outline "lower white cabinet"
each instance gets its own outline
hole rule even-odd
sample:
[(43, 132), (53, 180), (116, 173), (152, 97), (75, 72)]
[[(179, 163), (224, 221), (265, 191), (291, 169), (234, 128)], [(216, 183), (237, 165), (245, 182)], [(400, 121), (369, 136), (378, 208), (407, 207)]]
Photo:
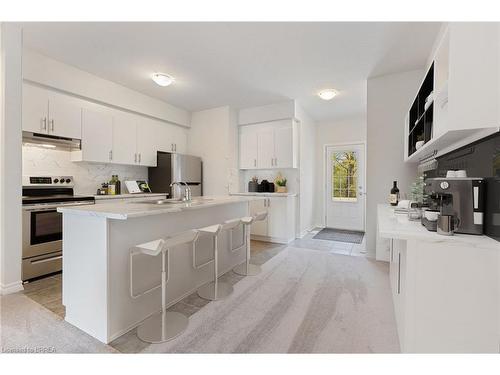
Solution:
[(281, 243), (289, 243), (295, 239), (295, 214), (296, 200), (295, 196), (281, 196), (279, 197), (264, 197), (264, 199), (250, 202), (250, 212), (252, 215), (262, 211), (267, 211), (268, 213), (266, 220), (258, 222), (252, 224), (251, 232), (252, 238), (265, 241)]
[(499, 253), (498, 248), (475, 246), (457, 241), (435, 241), (390, 239), (390, 280), (399, 339), (402, 353), (498, 353), (500, 349), (500, 296)]

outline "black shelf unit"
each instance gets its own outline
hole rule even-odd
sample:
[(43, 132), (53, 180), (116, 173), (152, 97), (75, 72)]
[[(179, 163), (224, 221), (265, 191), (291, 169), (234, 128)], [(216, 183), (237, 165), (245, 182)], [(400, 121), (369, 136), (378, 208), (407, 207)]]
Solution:
[(408, 156), (412, 155), (416, 150), (416, 145), (417, 141), (422, 140), (426, 143), (432, 138), (433, 124), (433, 109), (434, 105), (433, 101), (425, 110), (425, 99), (433, 92), (434, 80), (434, 63), (433, 63), (426, 75), (409, 112), (408, 133)]

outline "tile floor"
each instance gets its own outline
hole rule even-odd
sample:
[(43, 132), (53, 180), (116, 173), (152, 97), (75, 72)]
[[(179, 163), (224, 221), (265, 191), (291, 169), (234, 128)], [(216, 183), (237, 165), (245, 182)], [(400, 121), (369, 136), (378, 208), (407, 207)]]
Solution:
[[(65, 309), (62, 303), (62, 274), (56, 274), (24, 285), (24, 294), (34, 301), (40, 304), (60, 317), (64, 319)], [(337, 254), (356, 256), (365, 256), (364, 243), (356, 244), (314, 239), (312, 238), (321, 228), (316, 228), (301, 239), (297, 239), (288, 245), (291, 246), (308, 249), (319, 250)], [(251, 247), (252, 259), (252, 263), (262, 265), (281, 251), (287, 247), (285, 245), (252, 240)], [(136, 353), (142, 350), (149, 345), (137, 339), (135, 329), (113, 341), (110, 345), (122, 353)], [(169, 308), (170, 311), (177, 311), (189, 316), (197, 312), (210, 302), (200, 298), (195, 292)], [(221, 276), (220, 280), (227, 282), (234, 285), (244, 277), (230, 271)]]

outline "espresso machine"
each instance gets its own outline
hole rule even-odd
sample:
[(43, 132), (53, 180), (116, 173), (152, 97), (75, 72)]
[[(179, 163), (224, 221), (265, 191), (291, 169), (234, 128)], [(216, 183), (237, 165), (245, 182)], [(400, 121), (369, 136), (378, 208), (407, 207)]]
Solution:
[[(483, 234), (484, 199), (485, 193), (485, 183), (483, 178), (430, 178), (425, 180), (425, 192), (429, 197), (428, 201), (430, 210), (438, 210), (441, 216), (448, 215), (456, 219), (454, 233), (471, 234)], [(422, 222), (427, 229), (432, 230), (437, 230), (435, 226)]]

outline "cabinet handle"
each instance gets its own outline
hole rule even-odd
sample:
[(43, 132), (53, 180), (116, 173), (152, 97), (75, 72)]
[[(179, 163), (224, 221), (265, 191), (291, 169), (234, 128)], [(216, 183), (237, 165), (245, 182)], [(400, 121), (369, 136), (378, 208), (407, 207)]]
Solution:
[(392, 264), (393, 260), (393, 239), (390, 239), (390, 261)]
[(401, 290), (401, 279), (400, 275), (401, 269), (401, 253), (398, 253), (398, 278), (397, 289), (397, 293), (400, 294)]
[(112, 154), (112, 150), (110, 150), (109, 153), (109, 160), (112, 161), (112, 156), (113, 158)]
[(47, 130), (47, 119), (48, 118), (44, 117), (41, 122), (42, 122), (41, 127), (42, 130)]
[(134, 162), (137, 163), (137, 153), (134, 153)]
[(177, 146), (174, 142), (174, 151), (176, 152), (177, 151), (177, 147), (175, 146)]
[(51, 131), (54, 131), (54, 121), (52, 118), (49, 122)]
[(141, 162), (141, 153), (138, 154), (138, 160), (140, 164)]
[(257, 165), (257, 161), (258, 160), (254, 159), (254, 167), (258, 166)]
[(267, 198), (267, 203), (268, 201), (267, 206), (268, 207), (270, 207), (270, 198)]

